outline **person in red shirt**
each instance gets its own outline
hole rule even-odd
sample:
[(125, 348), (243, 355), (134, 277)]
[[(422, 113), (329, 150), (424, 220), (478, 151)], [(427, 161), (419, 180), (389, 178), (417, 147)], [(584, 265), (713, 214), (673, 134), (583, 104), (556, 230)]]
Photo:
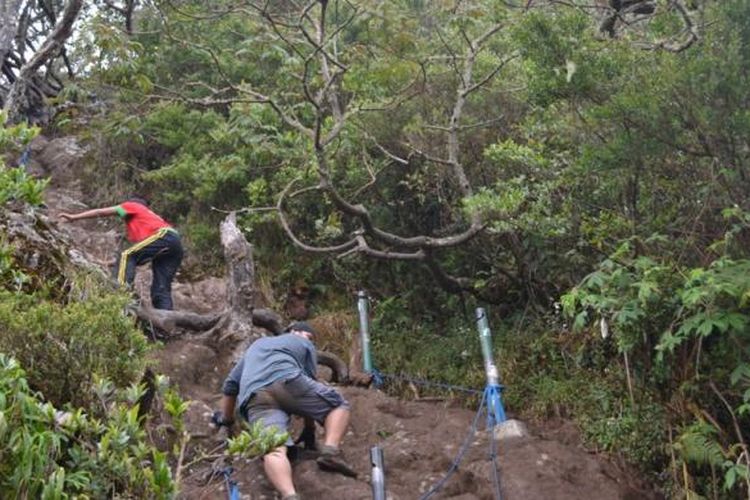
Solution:
[(151, 299), (153, 307), (157, 309), (172, 310), (171, 283), (182, 261), (183, 251), (179, 234), (173, 227), (158, 215), (149, 209), (149, 204), (144, 198), (133, 196), (126, 201), (116, 206), (93, 209), (75, 214), (61, 213), (60, 217), (67, 221), (118, 215), (125, 221), (127, 239), (133, 244), (121, 253), (115, 268), (117, 279), (120, 284), (133, 284), (136, 267), (151, 262), (153, 273), (151, 289)]

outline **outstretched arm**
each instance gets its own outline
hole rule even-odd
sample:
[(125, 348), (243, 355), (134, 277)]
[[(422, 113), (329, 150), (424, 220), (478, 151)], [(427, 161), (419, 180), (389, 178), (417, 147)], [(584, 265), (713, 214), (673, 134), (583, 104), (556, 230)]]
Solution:
[(59, 216), (63, 219), (67, 221), (71, 221), (83, 219), (94, 218), (116, 215), (117, 214), (117, 210), (115, 206), (111, 206), (113, 207), (108, 207), (93, 209), (82, 212), (76, 214), (66, 213), (60, 213)]
[(234, 419), (234, 414), (236, 402), (236, 396), (223, 395), (220, 406), (221, 406), (221, 411), (225, 419), (231, 423)]
[[(214, 419), (220, 419), (230, 425), (234, 420), (234, 415), (236, 406), (237, 396), (239, 392), (239, 384), (244, 367), (244, 358), (241, 358), (235, 365), (224, 382), (222, 389), (222, 399), (221, 399), (219, 415), (214, 414)], [(214, 422), (216, 425), (223, 425), (219, 422)]]

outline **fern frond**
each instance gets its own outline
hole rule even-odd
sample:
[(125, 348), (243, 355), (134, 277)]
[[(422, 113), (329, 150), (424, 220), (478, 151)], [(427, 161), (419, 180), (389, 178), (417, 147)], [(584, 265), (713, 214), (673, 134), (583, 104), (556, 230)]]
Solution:
[(725, 452), (721, 445), (716, 438), (717, 431), (714, 427), (704, 422), (698, 422), (688, 427), (678, 438), (674, 446), (684, 461), (700, 465), (704, 465), (721, 466), (726, 458)]

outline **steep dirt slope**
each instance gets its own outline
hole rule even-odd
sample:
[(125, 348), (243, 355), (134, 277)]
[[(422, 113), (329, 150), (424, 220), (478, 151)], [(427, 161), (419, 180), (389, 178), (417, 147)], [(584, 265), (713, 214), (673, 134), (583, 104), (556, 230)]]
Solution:
[[(452, 406), (448, 403), (398, 401), (374, 389), (342, 388), (353, 408), (351, 431), (346, 435), (343, 447), (350, 462), (360, 474), (356, 480), (318, 470), (311, 454), (296, 462), (294, 468), (295, 481), (304, 499), (371, 499), (369, 450), (374, 444), (383, 447), (386, 465), (386, 482), (389, 499), (418, 499), (444, 476), (457, 454), (474, 418), (474, 412)], [(656, 498), (654, 495), (629, 483), (628, 475), (606, 460), (576, 447), (539, 437), (528, 437), (501, 442), (498, 451), (499, 475), (503, 499), (625, 499)], [(481, 421), (481, 430), (472, 436), (470, 447), (457, 471), (432, 498), (469, 500), (496, 498), (494, 493), (492, 463), (489, 459), (489, 437)], [(258, 462), (243, 463), (235, 461), (233, 477), (239, 482), (240, 491), (251, 498), (274, 498)], [(203, 485), (207, 472), (205, 464), (187, 471), (185, 498), (218, 499), (226, 498), (226, 489), (220, 477), (211, 484)], [(209, 412), (209, 408), (198, 402), (193, 411), (197, 414)], [(214, 441), (208, 435), (204, 440), (209, 448)]]
[[(353, 408), (352, 424), (343, 444), (344, 453), (359, 473), (358, 480), (320, 471), (313, 460), (314, 453), (306, 451), (294, 465), (295, 481), (304, 499), (371, 499), (369, 453), (370, 446), (379, 445), (384, 450), (388, 499), (417, 499), (442, 478), (451, 465), (471, 427), (475, 412), (450, 402), (399, 401), (375, 389), (341, 387)], [(587, 453), (568, 432), (557, 432), (560, 426), (542, 427), (533, 436), (500, 442), (498, 450), (499, 477), (503, 499), (616, 499), (659, 498), (653, 492), (643, 488), (635, 475), (616, 466), (605, 457)], [(220, 440), (207, 425), (212, 408), (217, 407), (221, 382), (233, 363), (230, 345), (220, 353), (194, 336), (187, 335), (164, 342), (155, 352), (154, 361), (158, 371), (167, 375), (191, 403), (185, 420), (192, 438), (187, 449), (182, 476), (182, 499), (222, 499), (228, 496), (220, 470), (227, 463), (222, 457)], [(492, 463), (489, 459), (489, 439), (481, 419), (478, 431), (470, 436), (470, 446), (458, 470), (433, 498), (463, 500), (495, 498)], [(55, 162), (66, 165), (47, 193), (48, 212), (53, 219), (59, 211), (81, 210), (85, 208), (71, 173), (75, 162), (59, 160), (64, 152), (50, 151), (49, 147), (66, 148), (66, 143), (48, 145), (35, 151), (35, 166), (40, 172), (55, 175)], [(103, 266), (113, 262), (120, 231), (117, 220), (59, 223), (90, 260)], [(196, 283), (181, 283), (179, 273), (174, 288), (176, 308), (201, 312), (222, 310), (226, 287), (221, 276)], [(263, 475), (259, 461), (234, 460), (232, 478), (238, 481), (242, 499), (271, 499), (276, 497)], [(136, 285), (143, 297), (148, 295), (149, 271), (141, 270)]]

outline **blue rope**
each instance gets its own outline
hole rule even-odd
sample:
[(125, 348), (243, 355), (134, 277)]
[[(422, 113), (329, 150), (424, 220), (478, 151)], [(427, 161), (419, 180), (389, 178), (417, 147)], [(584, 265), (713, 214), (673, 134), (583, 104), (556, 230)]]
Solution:
[(26, 146), (24, 150), (22, 152), (20, 157), (18, 161), (18, 166), (21, 167), (25, 167), (28, 163), (30, 156), (31, 150), (30, 146)]
[[(388, 379), (393, 380), (409, 382), (419, 385), (431, 387), (436, 387), (478, 395), (483, 393), (483, 391), (473, 389), (449, 384), (425, 380), (403, 375), (387, 374), (379, 372), (375, 369), (373, 369), (373, 383), (378, 387), (383, 384)], [(380, 380), (380, 385), (378, 383)]]
[(233, 467), (225, 467), (222, 472), (224, 476), (229, 500), (240, 500), (240, 494), (238, 486), (236, 481), (231, 479), (231, 475), (233, 471)]
[(487, 402), (487, 429), (490, 436), (490, 453), (489, 455), (493, 465), (493, 484), (495, 491), (495, 500), (502, 500), (499, 468), (497, 462), (497, 446), (494, 429), (495, 425), (504, 422), (506, 418), (501, 398), (501, 395), (504, 388), (502, 385), (488, 385), (485, 389), (485, 398)]
[[(493, 484), (495, 491), (495, 500), (502, 500), (499, 466), (497, 462), (497, 444), (496, 442), (494, 428), (490, 427), (487, 429), (490, 434), (490, 456), (493, 467)], [(488, 412), (489, 414), (489, 407)]]
[(425, 380), (402, 375), (384, 374), (373, 368), (372, 373), (372, 382), (377, 387), (381, 387), (387, 379), (410, 382), (418, 385), (429, 386), (475, 394), (482, 394), (481, 401), (470, 430), (465, 439), (457, 455), (443, 478), (433, 485), (419, 500), (426, 500), (443, 488), (449, 479), (457, 470), (468, 448), (472, 438), (476, 432), (479, 419), (485, 408), (487, 412), (486, 419), (487, 429), (490, 434), (490, 456), (493, 466), (493, 486), (496, 500), (502, 500), (500, 473), (497, 461), (497, 445), (494, 430), (495, 425), (504, 422), (506, 418), (501, 397), (504, 386), (500, 385), (487, 385), (483, 391), (474, 390), (469, 388)]
[(371, 374), (372, 374), (372, 381), (373, 385), (377, 388), (379, 388), (383, 386), (384, 382), (383, 374), (380, 373), (377, 369), (373, 367)]
[(485, 397), (485, 393), (483, 393), (479, 408), (474, 418), (471, 428), (464, 441), (457, 455), (454, 459), (450, 467), (443, 478), (434, 485), (424, 495), (420, 497), (420, 500), (426, 500), (440, 490), (455, 472), (469, 447), (471, 440), (475, 434), (477, 429), (477, 425), (486, 401)]

